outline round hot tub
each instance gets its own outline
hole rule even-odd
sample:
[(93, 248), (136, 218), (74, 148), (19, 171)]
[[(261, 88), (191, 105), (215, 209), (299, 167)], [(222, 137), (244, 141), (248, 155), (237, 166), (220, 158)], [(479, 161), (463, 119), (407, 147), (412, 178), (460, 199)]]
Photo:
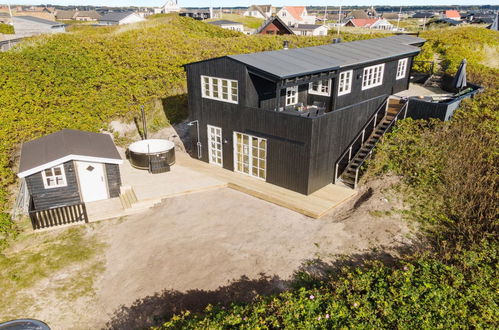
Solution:
[(146, 139), (148, 140), (143, 140), (132, 143), (128, 148), (128, 152), (130, 163), (135, 167), (141, 169), (150, 169), (149, 164), (153, 163), (171, 166), (175, 163), (175, 146), (173, 142), (161, 139)]

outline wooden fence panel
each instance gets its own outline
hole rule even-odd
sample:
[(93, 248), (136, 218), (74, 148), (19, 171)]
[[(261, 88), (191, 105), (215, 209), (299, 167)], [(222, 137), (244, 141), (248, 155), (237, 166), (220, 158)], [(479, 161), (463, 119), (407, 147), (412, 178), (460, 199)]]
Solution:
[(67, 224), (82, 222), (88, 223), (88, 217), (85, 205), (84, 203), (50, 209), (44, 210), (30, 210), (29, 213), (33, 229), (39, 229), (62, 225)]

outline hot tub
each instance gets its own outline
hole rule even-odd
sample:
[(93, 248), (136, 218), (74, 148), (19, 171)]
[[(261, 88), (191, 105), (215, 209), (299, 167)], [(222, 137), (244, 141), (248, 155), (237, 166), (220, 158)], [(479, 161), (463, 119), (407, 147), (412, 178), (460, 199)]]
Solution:
[(136, 168), (143, 169), (150, 169), (149, 164), (151, 163), (157, 166), (166, 168), (173, 165), (175, 162), (175, 146), (173, 142), (161, 139), (148, 139), (135, 142), (130, 145), (128, 149), (129, 162)]

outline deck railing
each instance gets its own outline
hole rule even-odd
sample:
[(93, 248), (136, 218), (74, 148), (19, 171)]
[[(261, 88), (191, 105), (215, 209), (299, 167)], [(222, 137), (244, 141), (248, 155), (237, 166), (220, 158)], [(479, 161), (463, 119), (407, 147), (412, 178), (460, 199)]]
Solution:
[(31, 199), (29, 214), (33, 228), (34, 230), (39, 229), (74, 223), (81, 222), (88, 223), (88, 217), (85, 204), (81, 203), (72, 205), (59, 207), (43, 210), (33, 210), (33, 203)]
[(346, 168), (352, 159), (358, 151), (367, 140), (378, 125), (382, 121), (386, 114), (387, 108), (387, 104), (389, 97), (387, 97), (368, 121), (361, 129), (358, 134), (339, 158), (337, 162), (335, 167), (335, 171), (334, 182), (336, 183), (338, 179), (338, 174), (343, 172)]
[[(358, 188), (357, 187), (359, 177), (361, 173), (360, 172), (366, 160), (371, 156), (374, 149), (374, 146), (365, 156), (359, 159), (360, 160), (355, 171), (354, 189)], [(388, 125), (385, 130), (385, 133), (388, 132), (395, 122), (397, 122), (402, 114), (403, 112), (403, 116), (402, 120), (406, 118), (408, 105), (408, 100), (401, 108), (394, 118), (392, 119)]]

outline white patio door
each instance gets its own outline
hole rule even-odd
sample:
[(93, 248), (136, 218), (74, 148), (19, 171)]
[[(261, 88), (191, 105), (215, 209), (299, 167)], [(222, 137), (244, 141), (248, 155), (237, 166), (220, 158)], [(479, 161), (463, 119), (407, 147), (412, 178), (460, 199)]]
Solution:
[(104, 166), (102, 163), (85, 162), (81, 161), (76, 161), (76, 165), (78, 174), (80, 189), (83, 202), (89, 202), (106, 199), (108, 198), (108, 194), (106, 181), (105, 177)]
[(223, 164), (222, 138), (222, 129), (219, 127), (208, 125), (207, 124), (208, 136), (209, 162), (216, 165), (222, 166)]
[(234, 170), (237, 172), (249, 175), (264, 180), (266, 179), (266, 166), (267, 144), (267, 140), (262, 138), (257, 137), (237, 132), (234, 132)]

